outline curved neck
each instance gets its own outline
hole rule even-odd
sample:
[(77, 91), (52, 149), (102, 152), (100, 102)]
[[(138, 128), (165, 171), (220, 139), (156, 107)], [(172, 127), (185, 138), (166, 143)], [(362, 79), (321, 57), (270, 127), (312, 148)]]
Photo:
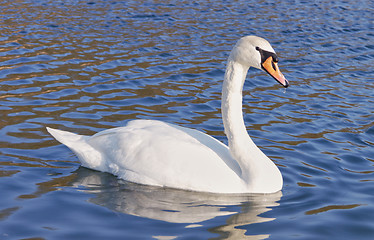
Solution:
[(248, 68), (245, 68), (240, 64), (233, 61), (229, 58), (226, 69), (222, 92), (222, 115), (224, 126), (226, 136), (227, 134), (230, 150), (233, 150), (241, 146), (244, 144), (238, 144), (241, 142), (246, 142), (251, 141), (246, 129), (242, 113), (242, 91)]
[(222, 116), (226, 137), (227, 135), (229, 148), (232, 156), (238, 163), (241, 169), (241, 177), (246, 183), (252, 192), (261, 191), (263, 192), (264, 188), (269, 188), (273, 190), (279, 186), (274, 187), (272, 181), (279, 182), (280, 173), (278, 169), (275, 165), (254, 143), (248, 134), (244, 122), (242, 110), (242, 92), (244, 83), (248, 70), (248, 69), (241, 64), (234, 61), (230, 56), (227, 64), (222, 92)]

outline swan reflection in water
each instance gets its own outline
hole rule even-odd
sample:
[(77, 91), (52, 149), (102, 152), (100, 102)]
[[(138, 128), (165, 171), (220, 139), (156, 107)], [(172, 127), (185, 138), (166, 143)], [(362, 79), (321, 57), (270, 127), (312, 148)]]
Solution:
[(198, 223), (220, 216), (227, 216), (227, 220), (225, 225), (215, 227), (209, 231), (231, 239), (265, 239), (269, 235), (245, 236), (246, 230), (235, 227), (275, 220), (272, 218), (266, 218), (259, 215), (268, 211), (273, 207), (280, 205), (276, 202), (280, 200), (282, 193), (278, 192), (274, 194), (235, 194), (237, 195), (203, 193), (135, 184), (118, 179), (110, 174), (95, 171), (81, 167), (76, 172), (77, 177), (72, 184), (77, 187), (81, 186), (85, 187), (82, 191), (95, 195), (88, 201), (90, 202), (105, 207), (113, 211), (146, 218), (164, 221), (172, 223), (186, 223), (188, 227), (194, 227), (201, 226)]

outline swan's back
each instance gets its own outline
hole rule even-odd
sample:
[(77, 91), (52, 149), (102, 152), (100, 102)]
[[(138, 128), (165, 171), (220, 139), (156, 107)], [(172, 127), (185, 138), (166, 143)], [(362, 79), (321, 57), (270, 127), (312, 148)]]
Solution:
[(138, 183), (210, 192), (242, 192), (244, 186), (240, 177), (241, 173), (238, 164), (231, 156), (227, 146), (210, 136), (195, 130), (153, 120), (133, 120), (125, 126), (102, 131), (90, 137), (77, 135), (59, 130), (47, 129), (56, 139), (67, 146), (77, 155), (83, 166), (100, 171), (108, 172), (129, 181)]

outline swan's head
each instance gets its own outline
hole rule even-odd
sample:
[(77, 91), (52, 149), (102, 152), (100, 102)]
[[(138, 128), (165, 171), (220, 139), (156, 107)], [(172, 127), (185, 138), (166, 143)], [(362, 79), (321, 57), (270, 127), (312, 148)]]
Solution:
[(236, 44), (231, 53), (230, 58), (248, 68), (253, 67), (264, 70), (276, 80), (284, 87), (288, 87), (289, 83), (280, 71), (278, 67), (278, 58), (274, 50), (268, 41), (262, 38), (255, 36), (247, 36), (241, 38)]

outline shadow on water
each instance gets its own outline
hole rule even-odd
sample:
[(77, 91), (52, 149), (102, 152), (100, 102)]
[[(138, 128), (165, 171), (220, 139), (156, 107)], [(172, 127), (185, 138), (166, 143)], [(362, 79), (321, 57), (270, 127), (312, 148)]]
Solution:
[[(259, 216), (277, 205), (282, 195), (281, 191), (274, 194), (246, 194), (248, 195), (215, 194), (185, 191), (181, 190), (141, 185), (119, 180), (110, 174), (94, 171), (81, 167), (75, 172), (76, 178), (72, 181), (72, 185), (79, 188), (84, 187), (82, 191), (94, 195), (87, 201), (105, 207), (113, 211), (151, 219), (165, 221), (171, 223), (183, 223), (188, 224), (186, 228), (203, 226), (205, 221), (222, 216), (228, 216), (225, 225), (217, 226), (208, 230), (223, 237), (228, 237), (232, 239), (240, 239), (250, 237), (244, 235), (246, 230), (238, 228), (249, 224), (267, 222), (275, 219)], [(268, 237), (268, 235), (259, 235), (255, 236), (251, 236), (251, 239), (263, 239)]]

